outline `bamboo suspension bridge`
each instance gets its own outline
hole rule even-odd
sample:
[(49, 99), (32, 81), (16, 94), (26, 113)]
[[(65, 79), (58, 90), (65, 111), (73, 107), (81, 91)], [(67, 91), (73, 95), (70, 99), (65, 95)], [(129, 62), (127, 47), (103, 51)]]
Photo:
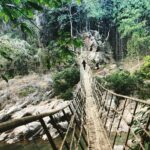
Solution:
[[(145, 122), (143, 123), (139, 121), (143, 116), (137, 117), (136, 115), (139, 109), (143, 107), (148, 109), (149, 111), (150, 107), (150, 103), (145, 101), (117, 94), (110, 91), (104, 87), (93, 77), (88, 65), (85, 71), (81, 67), (81, 76), (80, 87), (77, 91), (73, 101), (72, 101), (61, 109), (55, 110), (48, 113), (42, 114), (38, 114), (35, 116), (27, 116), (20, 119), (12, 120), (6, 122), (0, 123), (0, 133), (8, 131), (20, 126), (25, 125), (34, 121), (39, 121), (47, 137), (48, 141), (50, 145), (50, 149), (57, 150), (105, 150), (117, 150), (124, 149), (122, 150), (132, 149), (130, 141), (134, 141), (134, 145), (138, 145), (138, 150), (147, 150), (145, 144), (147, 141), (144, 140), (149, 140), (150, 145), (150, 113), (148, 110)], [(61, 140), (61, 144), (58, 145), (52, 137), (45, 123), (43, 118), (48, 116), (50, 117), (50, 122), (57, 131)], [(58, 124), (58, 121), (56, 117), (57, 114), (61, 114), (61, 119), (68, 121), (68, 126), (66, 131), (62, 131)], [(131, 115), (130, 122), (126, 120), (126, 116), (124, 114), (128, 105), (132, 105)], [(114, 107), (114, 99), (122, 99), (123, 103), (121, 108)], [(124, 134), (120, 129), (122, 122), (125, 122), (127, 126), (127, 132)], [(140, 128), (140, 134), (136, 134), (134, 131), (134, 124), (135, 120)], [(123, 133), (123, 138), (121, 137)]]

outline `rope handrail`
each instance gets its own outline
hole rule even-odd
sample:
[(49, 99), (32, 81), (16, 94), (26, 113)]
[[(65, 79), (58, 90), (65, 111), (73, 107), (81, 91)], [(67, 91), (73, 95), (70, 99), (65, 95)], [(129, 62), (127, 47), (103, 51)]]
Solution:
[(115, 93), (112, 91), (108, 89), (103, 86), (96, 80), (95, 79), (96, 83), (97, 84), (106, 91), (118, 97), (123, 97), (121, 98), (129, 99), (133, 101), (139, 102), (147, 105), (150, 105), (150, 102), (145, 101), (141, 99), (131, 97), (119, 94)]
[(20, 119), (16, 119), (8, 121), (1, 123), (0, 124), (0, 132), (4, 132), (15, 128), (20, 126), (23, 125), (27, 124), (40, 119), (48, 116), (53, 115), (66, 108), (72, 103), (70, 101), (68, 105), (67, 103), (66, 106), (56, 109), (46, 113), (40, 114), (35, 115), (31, 116), (24, 117)]

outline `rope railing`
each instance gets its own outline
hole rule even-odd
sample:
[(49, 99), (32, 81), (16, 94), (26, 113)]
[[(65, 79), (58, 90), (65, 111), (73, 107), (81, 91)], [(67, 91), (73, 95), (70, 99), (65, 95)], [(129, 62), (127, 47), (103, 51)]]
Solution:
[[(70, 102), (63, 107), (58, 109), (53, 110), (47, 113), (39, 114), (32, 116), (27, 116), (19, 119), (11, 120), (6, 122), (0, 123), (0, 133), (6, 132), (8, 133), (10, 132), (17, 127), (19, 127), (23, 125), (27, 125), (26, 126), (30, 123), (35, 121), (39, 121), (41, 125), (42, 128), (35, 133), (35, 136), (43, 131), (46, 135), (49, 142), (50, 146), (53, 150), (61, 150), (65, 149), (67, 150), (80, 149), (85, 150), (88, 144), (87, 141), (87, 135), (86, 130), (84, 126), (85, 126), (85, 95), (81, 89), (81, 87), (77, 92), (75, 97), (74, 100)], [(44, 120), (45, 117), (49, 117), (49, 122), (56, 130), (61, 140), (61, 144), (56, 143), (56, 141), (52, 136), (48, 127), (45, 121)], [(65, 121), (68, 125), (66, 131), (59, 125), (59, 121), (62, 121), (61, 120)], [(58, 117), (58, 116), (60, 116), (59, 120)]]
[(112, 146), (113, 150), (114, 149), (118, 146), (122, 146), (123, 150), (129, 149), (148, 150), (150, 149), (150, 102), (135, 98), (117, 94), (107, 89), (103, 86), (102, 86), (94, 77), (92, 86), (93, 91), (93, 95), (95, 99), (95, 103), (96, 103), (99, 114), (100, 119), (101, 119), (110, 139)]

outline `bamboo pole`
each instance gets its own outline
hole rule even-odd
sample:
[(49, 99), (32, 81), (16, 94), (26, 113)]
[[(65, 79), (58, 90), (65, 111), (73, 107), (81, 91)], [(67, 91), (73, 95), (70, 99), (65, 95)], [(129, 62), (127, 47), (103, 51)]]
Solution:
[(1, 123), (0, 126), (0, 133), (3, 132), (13, 129), (19, 126), (27, 124), (31, 122), (36, 121), (47, 116), (49, 116), (55, 114), (69, 106), (71, 103), (70, 103), (65, 106), (61, 108), (53, 110), (47, 113), (40, 114), (33, 116), (24, 117), (20, 119), (11, 120), (6, 122)]

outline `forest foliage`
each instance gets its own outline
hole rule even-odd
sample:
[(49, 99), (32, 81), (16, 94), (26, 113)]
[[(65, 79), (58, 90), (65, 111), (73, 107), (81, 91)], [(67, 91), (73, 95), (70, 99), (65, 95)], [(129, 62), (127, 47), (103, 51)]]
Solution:
[(150, 95), (149, 90), (150, 92), (150, 84), (149, 82), (150, 78), (149, 74), (150, 70), (150, 56), (147, 56), (143, 59), (145, 60), (144, 63), (139, 70), (135, 71), (134, 73), (130, 73), (129, 71), (121, 69), (120, 71), (120, 69), (116, 71), (109, 75), (108, 75), (102, 79), (98, 78), (97, 79), (102, 85), (103, 83), (105, 87), (112, 90), (116, 93), (124, 95), (128, 95), (129, 96), (134, 95), (139, 98), (142, 99), (149, 99)]
[[(110, 42), (114, 50), (115, 55), (122, 52), (118, 52), (117, 47), (123, 49), (123, 53), (132, 56), (138, 56), (141, 54), (149, 54), (150, 44), (150, 35), (149, 31), (150, 27), (150, 2), (146, 0), (102, 0), (104, 1), (95, 0), (94, 2), (91, 0), (63, 0), (59, 1), (51, 0), (53, 1), (41, 0), (1, 0), (0, 5), (0, 19), (12, 25), (14, 29), (16, 26), (22, 33), (22, 38), (29, 39), (27, 34), (32, 34), (36, 32), (37, 36), (37, 46), (42, 46), (46, 47), (52, 43), (50, 41), (56, 40), (60, 36), (60, 32), (67, 32), (73, 40), (77, 36), (83, 31), (92, 29), (97, 30), (106, 38), (108, 32), (111, 32), (110, 38)], [(38, 21), (40, 22), (36, 23), (38, 15)], [(112, 40), (111, 34), (114, 38)], [(117, 38), (118, 34), (120, 38)]]

